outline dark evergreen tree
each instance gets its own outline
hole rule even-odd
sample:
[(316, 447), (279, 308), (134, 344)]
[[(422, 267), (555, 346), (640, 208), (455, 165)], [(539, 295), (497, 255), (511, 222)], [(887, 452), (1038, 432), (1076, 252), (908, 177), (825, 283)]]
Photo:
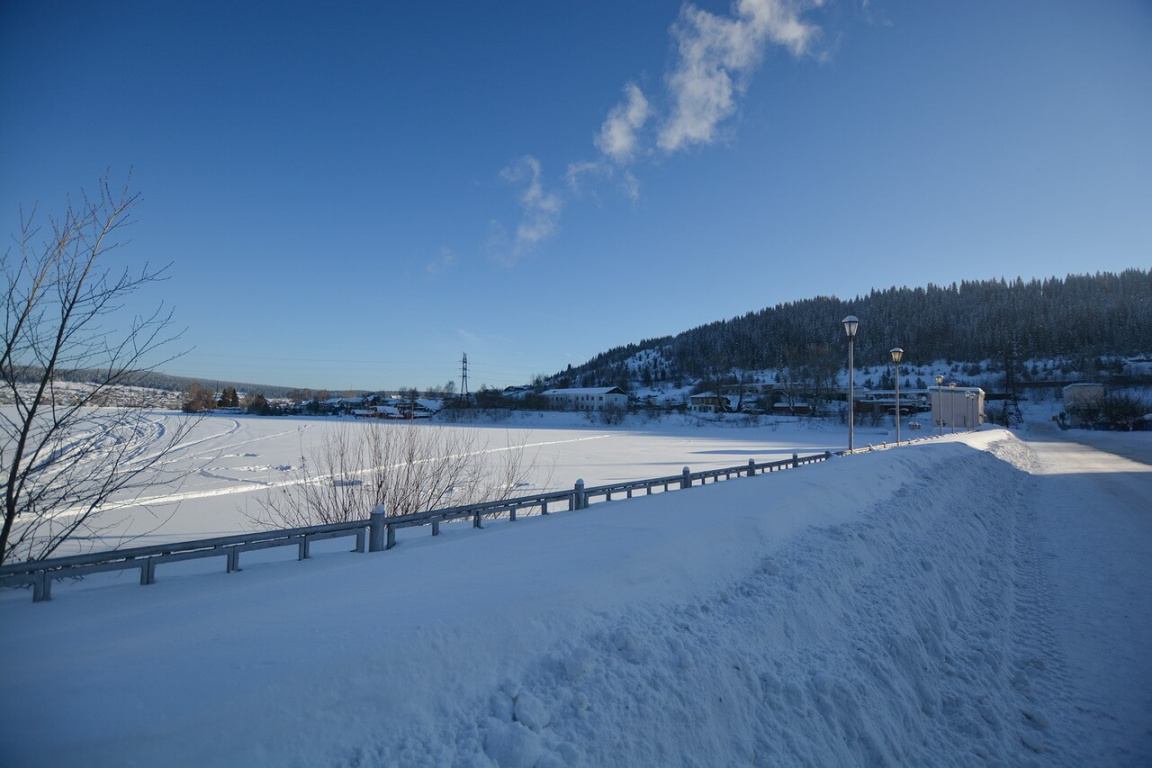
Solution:
[(240, 402), (238, 394), (235, 387), (228, 386), (223, 389), (221, 396), (218, 402), (219, 407), (226, 408), (235, 408), (240, 406)]
[[(852, 313), (862, 320), (854, 348), (859, 365), (887, 361), (889, 348), (897, 344), (905, 349), (905, 363), (913, 366), (934, 361), (991, 361), (1015, 386), (1028, 359), (1065, 359), (1064, 374), (1083, 368), (1091, 377), (1115, 367), (1114, 356), (1148, 353), (1152, 337), (1152, 270), (1130, 269), (1117, 274), (1101, 273), (1031, 281), (998, 279), (937, 286), (876, 290), (848, 301), (826, 296), (792, 302), (694, 328), (677, 335), (650, 339), (609, 350), (566, 373), (587, 385), (618, 383), (619, 366), (641, 353), (657, 356), (665, 363), (660, 379), (721, 377), (738, 370), (761, 370), (778, 365), (785, 349), (804, 350), (813, 344), (826, 346), (838, 357), (847, 350), (840, 319)], [(1097, 366), (1101, 354), (1109, 357)]]

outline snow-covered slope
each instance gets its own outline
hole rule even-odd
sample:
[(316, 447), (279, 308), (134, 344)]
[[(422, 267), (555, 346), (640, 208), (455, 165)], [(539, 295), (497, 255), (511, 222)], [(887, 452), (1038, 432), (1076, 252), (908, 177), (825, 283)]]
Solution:
[[(995, 431), (839, 459), (791, 471), (472, 530), (454, 526), (437, 540), (409, 530), (395, 550), (372, 555), (326, 554), (303, 563), (252, 565), (239, 574), (169, 575), (152, 587), (87, 585), (39, 605), (12, 591), (0, 597), (0, 763), (7, 765), (599, 765), (1146, 764), (1152, 755), (1149, 663), (1137, 652), (1149, 638), (1152, 590), (1150, 521), (1139, 500), (1152, 497), (1152, 474), (1147, 461), (1091, 451), (1097, 470), (1078, 475), (1088, 449), (1057, 443), (1031, 447), (1005, 431)], [(1113, 559), (1102, 571), (1075, 552), (1078, 527), (1093, 529), (1092, 552)], [(1127, 490), (1101, 496), (1095, 484), (1115, 481), (1118, 471)], [(1097, 498), (1107, 510), (1086, 521), (1085, 499)], [(1079, 631), (1120, 617), (1109, 632)]]

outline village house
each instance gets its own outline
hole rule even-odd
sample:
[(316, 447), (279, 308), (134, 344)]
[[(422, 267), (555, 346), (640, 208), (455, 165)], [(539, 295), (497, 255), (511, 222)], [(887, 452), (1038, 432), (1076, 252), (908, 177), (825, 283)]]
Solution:
[(786, 400), (782, 400), (772, 405), (772, 413), (780, 415), (810, 415), (812, 411), (811, 406), (804, 402), (796, 401), (790, 403)]
[(614, 409), (623, 410), (627, 408), (628, 402), (628, 395), (620, 387), (600, 387), (598, 388), (580, 388), (552, 389), (544, 391), (542, 395), (548, 402), (551, 407), (563, 410), (576, 410), (595, 411), (607, 409)]
[(707, 392), (690, 396), (690, 402), (689, 411), (697, 413), (721, 413), (732, 411), (731, 402), (729, 397), (712, 392)]

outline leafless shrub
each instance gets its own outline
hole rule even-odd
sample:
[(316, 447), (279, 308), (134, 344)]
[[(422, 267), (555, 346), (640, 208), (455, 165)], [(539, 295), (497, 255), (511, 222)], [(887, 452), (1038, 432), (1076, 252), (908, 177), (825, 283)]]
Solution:
[(535, 458), (527, 456), (524, 446), (493, 448), (479, 441), (477, 432), (409, 422), (342, 422), (329, 431), (305, 456), (289, 481), (271, 490), (258, 502), (259, 510), (248, 519), (260, 528), (285, 528), (363, 520), (376, 506), (384, 504), (390, 516), (508, 498), (528, 479), (535, 467)]
[(1109, 394), (1100, 401), (1099, 419), (1106, 428), (1127, 431), (1131, 431), (1137, 422), (1146, 414), (1152, 411), (1152, 403), (1134, 395), (1122, 392)]

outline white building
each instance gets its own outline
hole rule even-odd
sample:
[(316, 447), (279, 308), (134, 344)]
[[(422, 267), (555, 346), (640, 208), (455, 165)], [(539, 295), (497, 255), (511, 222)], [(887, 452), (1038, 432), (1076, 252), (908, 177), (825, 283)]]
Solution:
[(626, 409), (628, 402), (628, 394), (618, 387), (600, 387), (598, 388), (574, 388), (545, 390), (542, 394), (553, 408), (567, 410), (583, 410)]
[(1100, 383), (1078, 383), (1065, 386), (1062, 391), (1064, 408), (1069, 412), (1079, 409), (1098, 409), (1105, 397), (1105, 386)]
[(730, 398), (713, 392), (707, 392), (690, 396), (690, 405), (689, 410), (693, 412), (704, 413), (724, 413), (732, 410)]
[(985, 422), (985, 392), (977, 387), (934, 387), (929, 390), (933, 427), (975, 429)]

